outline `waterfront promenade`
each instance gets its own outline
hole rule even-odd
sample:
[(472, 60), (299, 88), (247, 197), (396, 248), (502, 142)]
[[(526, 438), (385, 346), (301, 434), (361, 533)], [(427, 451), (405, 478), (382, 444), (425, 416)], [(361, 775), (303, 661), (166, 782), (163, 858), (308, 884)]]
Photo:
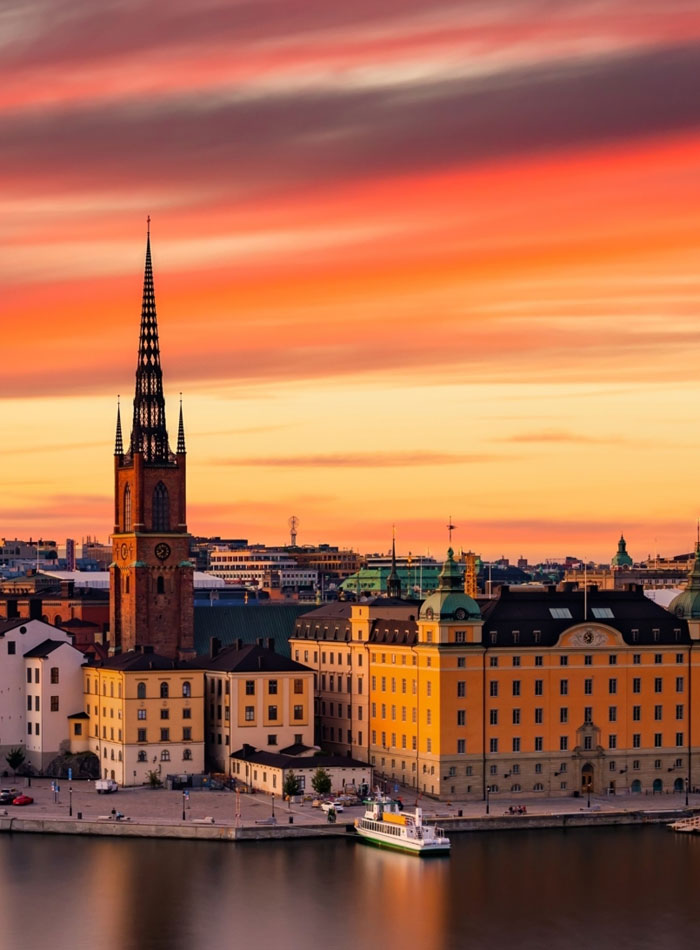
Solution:
[[(55, 792), (49, 779), (33, 779), (31, 788), (25, 788), (25, 779), (3, 780), (3, 785), (24, 790), (34, 798), (33, 806), (0, 808), (0, 831), (55, 831), (61, 833), (230, 839), (297, 837), (322, 837), (346, 834), (347, 828), (363, 811), (363, 806), (347, 807), (332, 826), (324, 813), (309, 802), (289, 803), (275, 798), (273, 815), (273, 797), (261, 793), (237, 795), (231, 791), (191, 790), (187, 797), (180, 791), (139, 787), (101, 795), (97, 793), (92, 782), (59, 782), (60, 790)], [(488, 816), (485, 802), (437, 802), (423, 798), (420, 803), (426, 818), (440, 821), (448, 831), (559, 827), (668, 820), (700, 809), (700, 794), (690, 795), (688, 811), (685, 807), (685, 795), (647, 795), (591, 796), (590, 808), (585, 798), (532, 798), (491, 795)], [(414, 808), (415, 794), (401, 790), (406, 808)], [(511, 806), (525, 806), (525, 814), (510, 814)], [(111, 809), (124, 814), (124, 820), (114, 820)]]

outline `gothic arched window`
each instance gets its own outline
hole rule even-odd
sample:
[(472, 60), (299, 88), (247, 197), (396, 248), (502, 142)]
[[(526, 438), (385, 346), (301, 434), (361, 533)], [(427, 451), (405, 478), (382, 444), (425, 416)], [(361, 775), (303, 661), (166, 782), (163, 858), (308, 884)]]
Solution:
[(160, 685), (160, 698), (169, 698), (169, 687), (167, 683), (163, 682)]
[(170, 531), (170, 522), (169, 499), (167, 488), (161, 481), (156, 486), (153, 493), (152, 518), (153, 531)]
[(124, 489), (123, 502), (123, 509), (124, 531), (132, 531), (132, 510), (130, 485), (127, 483)]

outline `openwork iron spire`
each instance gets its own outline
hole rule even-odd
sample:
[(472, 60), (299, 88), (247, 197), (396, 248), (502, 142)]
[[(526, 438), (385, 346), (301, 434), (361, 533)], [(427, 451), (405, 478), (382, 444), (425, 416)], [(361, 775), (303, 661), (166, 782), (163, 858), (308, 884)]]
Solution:
[(138, 360), (137, 364), (133, 422), (131, 438), (131, 453), (141, 453), (147, 462), (167, 462), (170, 455), (165, 417), (165, 408), (160, 361), (158, 332), (150, 244), (150, 220), (149, 216)]
[(182, 394), (180, 394), (180, 400), (179, 423), (178, 427), (177, 450), (177, 454), (185, 454), (186, 452), (182, 402)]
[(118, 403), (116, 427), (115, 446), (114, 455), (120, 456), (124, 454), (122, 431), (121, 424), (119, 395), (118, 397)]
[(394, 598), (401, 598), (401, 582), (397, 571), (396, 556), (396, 548), (395, 541), (396, 537), (395, 526), (392, 526), (392, 547), (391, 570), (387, 580), (387, 596)]

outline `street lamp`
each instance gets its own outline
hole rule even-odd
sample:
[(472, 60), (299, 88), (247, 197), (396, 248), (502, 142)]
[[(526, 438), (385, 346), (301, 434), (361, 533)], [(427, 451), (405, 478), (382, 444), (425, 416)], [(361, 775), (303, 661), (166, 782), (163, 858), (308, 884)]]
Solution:
[(187, 800), (186, 796), (186, 792), (187, 791), (183, 790), (182, 797), (182, 817), (183, 823), (186, 819), (186, 800)]
[(275, 797), (273, 792), (271, 801), (272, 809), (272, 818), (274, 822), (275, 814)]
[(72, 817), (73, 812), (72, 807), (72, 787), (69, 787), (69, 817)]
[(490, 811), (490, 800), (489, 798), (491, 790), (491, 786), (487, 784), (485, 789), (486, 797), (486, 815), (489, 815)]
[(588, 781), (586, 786), (587, 798), (587, 807), (590, 808), (591, 806), (590, 800), (591, 792), (591, 780), (589, 776), (589, 781)]
[(685, 806), (688, 807), (689, 801), (689, 779), (686, 775), (684, 785), (685, 783)]

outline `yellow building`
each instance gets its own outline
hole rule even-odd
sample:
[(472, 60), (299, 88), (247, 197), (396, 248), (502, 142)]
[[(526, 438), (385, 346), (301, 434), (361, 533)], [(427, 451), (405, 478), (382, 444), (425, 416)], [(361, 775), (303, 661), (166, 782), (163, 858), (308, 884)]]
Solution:
[(314, 696), (314, 673), (308, 667), (278, 654), (271, 648), (240, 643), (225, 648), (209, 659), (197, 661), (205, 670), (206, 718), (206, 758), (209, 766), (229, 775), (233, 774), (230, 756), (245, 746), (277, 753), (291, 747), (312, 749), (314, 744), (313, 702)]
[(149, 781), (149, 777), (154, 771), (162, 780), (168, 774), (180, 775), (198, 773), (204, 771), (204, 675), (202, 671), (154, 653), (129, 651), (84, 669), (85, 712), (88, 716), (89, 749), (99, 757), (101, 777), (113, 779), (122, 785), (139, 785)]

